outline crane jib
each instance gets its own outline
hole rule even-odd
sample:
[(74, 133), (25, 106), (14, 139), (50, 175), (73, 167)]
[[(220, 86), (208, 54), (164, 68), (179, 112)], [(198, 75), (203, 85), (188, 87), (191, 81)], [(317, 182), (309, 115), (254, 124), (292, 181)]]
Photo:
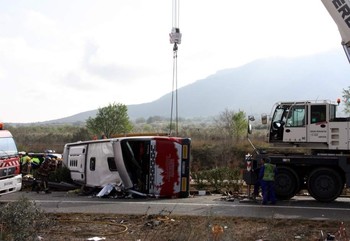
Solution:
[(345, 0), (333, 0), (332, 2), (338, 12), (341, 13), (341, 17), (345, 20), (345, 22), (350, 29), (350, 8), (348, 4)]

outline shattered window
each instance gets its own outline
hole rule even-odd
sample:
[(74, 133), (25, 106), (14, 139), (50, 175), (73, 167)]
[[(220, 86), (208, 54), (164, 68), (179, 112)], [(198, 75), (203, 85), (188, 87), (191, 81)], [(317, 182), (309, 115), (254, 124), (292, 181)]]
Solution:
[(117, 168), (116, 163), (114, 157), (109, 157), (107, 158), (108, 166), (110, 171), (117, 171)]

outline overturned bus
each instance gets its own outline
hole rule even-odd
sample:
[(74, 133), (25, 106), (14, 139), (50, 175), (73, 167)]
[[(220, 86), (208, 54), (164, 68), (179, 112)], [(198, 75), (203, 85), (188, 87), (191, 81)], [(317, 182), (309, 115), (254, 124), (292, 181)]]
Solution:
[(66, 144), (64, 148), (63, 157), (64, 164), (69, 168), (72, 180), (76, 183), (86, 187), (94, 187), (101, 188), (108, 184), (121, 184), (125, 190), (160, 197), (189, 197), (190, 167), (190, 147), (191, 141), (189, 138), (185, 138), (162, 136), (134, 136), (132, 137), (126, 137), (96, 140), (75, 142)]

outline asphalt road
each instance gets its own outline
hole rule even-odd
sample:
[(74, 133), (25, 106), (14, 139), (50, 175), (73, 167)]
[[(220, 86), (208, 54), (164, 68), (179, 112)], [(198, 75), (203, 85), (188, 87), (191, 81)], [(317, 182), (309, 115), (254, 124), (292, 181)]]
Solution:
[(342, 197), (331, 203), (321, 203), (314, 200), (313, 198), (305, 196), (299, 196), (287, 201), (278, 201), (276, 205), (266, 206), (248, 199), (241, 198), (228, 200), (221, 195), (210, 195), (200, 196), (196, 195), (192, 197), (179, 199), (124, 199), (102, 198), (87, 196), (81, 196), (65, 192), (55, 192), (48, 194), (21, 191), (16, 193), (5, 195), (0, 197), (0, 203), (4, 203), (18, 200), (22, 196), (34, 201), (41, 208), (47, 212), (58, 213), (104, 213), (127, 214), (166, 214), (170, 213), (178, 215), (186, 215), (223, 216), (271, 218), (298, 219), (325, 220), (350, 221), (350, 197)]

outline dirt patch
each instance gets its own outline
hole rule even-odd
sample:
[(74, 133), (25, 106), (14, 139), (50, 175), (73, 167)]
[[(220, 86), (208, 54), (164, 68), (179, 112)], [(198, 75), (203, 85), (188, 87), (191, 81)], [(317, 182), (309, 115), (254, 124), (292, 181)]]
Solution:
[[(228, 217), (205, 216), (207, 217), (166, 215), (127, 215), (105, 214), (48, 214), (54, 221), (52, 227), (40, 235), (44, 240), (69, 241), (88, 240), (94, 237), (105, 238), (101, 240), (146, 241), (190, 241), (194, 240), (199, 241), (227, 241), (244, 241), (267, 240), (271, 241), (312, 240), (325, 240), (328, 233), (335, 236), (337, 240), (346, 240), (346, 229), (350, 223), (345, 223), (342, 227), (340, 222), (332, 221), (319, 221), (288, 219), (267, 219)], [(324, 233), (323, 239), (321, 239), (321, 232)]]

